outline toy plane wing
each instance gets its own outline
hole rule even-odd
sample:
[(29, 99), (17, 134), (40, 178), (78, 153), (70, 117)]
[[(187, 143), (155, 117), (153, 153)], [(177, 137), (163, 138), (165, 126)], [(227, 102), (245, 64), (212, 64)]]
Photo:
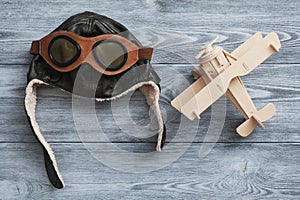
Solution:
[(263, 38), (261, 32), (258, 32), (256, 33), (250, 38), (240, 46), (234, 50), (231, 54), (236, 57), (239, 58), (243, 56), (248, 50), (254, 46), (255, 46), (256, 43), (262, 42)]
[(192, 84), (179, 95), (173, 100), (171, 101), (171, 105), (179, 111), (181, 112), (181, 108), (191, 99), (199, 92), (206, 86), (206, 84), (204, 80), (200, 77)]
[[(258, 111), (257, 110), (251, 98), (240, 77), (235, 77), (231, 81), (228, 89), (225, 94), (226, 96), (242, 114), (246, 121), (236, 129), (237, 133), (243, 137), (247, 136), (254, 130), (257, 125), (264, 129), (264, 125), (261, 123), (271, 118), (275, 114), (276, 110), (274, 104), (267, 104), (262, 110)], [(261, 32), (258, 32), (235, 50), (232, 53), (233, 57), (239, 58), (247, 52), (251, 48), (258, 44), (258, 46), (263, 39)]]

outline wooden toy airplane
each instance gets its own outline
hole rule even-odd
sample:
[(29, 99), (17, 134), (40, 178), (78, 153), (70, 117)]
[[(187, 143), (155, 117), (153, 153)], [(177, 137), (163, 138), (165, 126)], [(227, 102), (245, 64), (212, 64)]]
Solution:
[(216, 38), (202, 48), (202, 51), (194, 58), (200, 61), (200, 67), (192, 70), (192, 73), (196, 81), (185, 90), (170, 103), (178, 110), (191, 120), (196, 118), (200, 119), (200, 114), (204, 111), (220, 97), (224, 94), (235, 106), (242, 114), (246, 120), (236, 130), (238, 134), (244, 137), (248, 136), (254, 130), (257, 125), (263, 129), (264, 128), (263, 122), (271, 118), (276, 112), (275, 106), (271, 103), (268, 104), (258, 112), (240, 77), (248, 74), (260, 64), (275, 52), (278, 52), (281, 45), (278, 37), (276, 33), (272, 32), (263, 38), (261, 33), (258, 32), (230, 54), (220, 47), (211, 45), (218, 39)]

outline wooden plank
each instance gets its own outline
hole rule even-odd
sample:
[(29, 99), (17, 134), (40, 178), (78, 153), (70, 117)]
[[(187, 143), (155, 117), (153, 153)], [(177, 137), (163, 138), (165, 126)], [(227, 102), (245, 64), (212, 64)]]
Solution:
[[(137, 36), (143, 44), (154, 47), (154, 51), (152, 61), (152, 63), (195, 63), (194, 57), (205, 43), (217, 35), (221, 38), (216, 44), (222, 47), (229, 52), (233, 51), (235, 49), (241, 44), (251, 37), (255, 32), (261, 29), (253, 30), (247, 30), (239, 29), (234, 32), (235, 33), (211, 29), (206, 28), (206, 32), (202, 33), (202, 32), (187, 35), (184, 31), (176, 33), (176, 30), (172, 31), (158, 28), (140, 30)], [(0, 57), (1, 61), (0, 64), (29, 64), (32, 57), (29, 52), (31, 41), (39, 39), (48, 33), (36, 33), (33, 36), (17, 40), (11, 39), (4, 39), (0, 40)], [(287, 32), (285, 30), (272, 30), (277, 32), (279, 35), (282, 45), (281, 51), (267, 59), (265, 63), (300, 63), (299, 58), (295, 54), (300, 45), (299, 40), (299, 33)], [(264, 34), (273, 31), (265, 31)], [(13, 35), (15, 33), (8, 33)]]
[[(299, 127), (300, 117), (299, 113), (300, 103), (299, 99), (300, 83), (299, 75), (294, 73), (299, 68), (298, 65), (266, 65), (264, 64), (248, 76), (243, 77), (244, 82), (257, 107), (262, 108), (266, 103), (273, 102), (277, 108), (277, 114), (270, 121), (266, 122), (266, 130), (257, 129), (250, 137), (244, 138), (240, 138), (235, 132), (235, 128), (243, 122), (243, 117), (229, 102), (223, 107), (223, 101), (217, 102), (216, 106), (226, 109), (226, 116), (224, 126), (219, 142), (296, 142), (300, 141), (299, 134)], [(25, 115), (23, 101), (26, 82), (25, 77), (27, 66), (8, 66), (0, 65), (0, 72), (4, 77), (1, 81), (0, 107), (2, 112), (0, 114), (1, 132), (0, 142), (36, 142), (34, 138)], [(80, 138), (78, 136), (74, 122), (72, 110), (72, 99), (71, 95), (58, 89), (49, 87), (42, 87), (39, 91), (38, 95), (39, 99), (37, 109), (37, 118), (43, 133), (49, 141), (79, 142)], [(148, 107), (145, 102), (144, 97), (137, 91), (131, 99), (129, 109), (130, 115), (125, 114), (118, 116), (115, 120), (111, 110), (111, 102), (102, 102), (96, 103), (97, 115), (103, 129), (111, 141), (136, 142), (155, 142), (156, 136), (146, 139), (140, 139), (127, 135), (129, 121), (132, 118), (134, 122), (140, 125), (146, 125), (149, 123), (148, 112)], [(171, 107), (170, 102), (173, 98), (186, 88), (189, 82), (193, 81), (190, 75), (191, 65), (154, 65), (154, 67), (162, 79), (161, 85), (162, 89), (160, 103), (167, 128), (167, 141), (171, 141), (178, 132), (181, 119), (185, 119), (181, 114)], [(196, 134), (195, 142), (202, 142), (206, 134), (211, 121), (211, 108), (203, 113), (198, 130), (197, 127), (197, 121), (187, 122), (186, 134)], [(91, 141), (104, 142), (97, 133), (99, 129), (94, 129), (95, 137), (91, 138)], [(116, 110), (122, 110), (123, 97), (118, 103), (112, 104)], [(181, 142), (189, 142), (182, 138)]]
[[(5, 189), (0, 191), (1, 200), (13, 197), (17, 198), (52, 199), (64, 199), (68, 198), (83, 199), (103, 198), (107, 199), (132, 198), (161, 198), (191, 199), (230, 198), (238, 199), (245, 198), (256, 198), (289, 199), (299, 195), (300, 185), (299, 167), (300, 157), (299, 144), (221, 144), (217, 144), (210, 154), (204, 159), (199, 159), (198, 155), (200, 144), (193, 144), (185, 154), (172, 164), (162, 169), (146, 173), (129, 173), (111, 169), (92, 157), (82, 144), (51, 144), (55, 152), (60, 170), (67, 186), (61, 190), (53, 189), (47, 179), (43, 163), (41, 147), (37, 144), (11, 144), (1, 143), (0, 148), (2, 155), (0, 159), (0, 187)], [(130, 151), (149, 149), (145, 144), (130, 144), (117, 144), (121, 147)], [(110, 155), (121, 156), (117, 152), (115, 155), (108, 145), (96, 143), (92, 148), (97, 151), (102, 151)], [(172, 144), (180, 146), (184, 144)]]
[[(187, 2), (164, 2), (158, 1), (130, 2), (123, 0), (119, 0), (113, 3), (92, 1), (87, 2), (83, 0), (74, 0), (72, 6), (67, 2), (62, 2), (58, 0), (53, 0), (49, 6), (49, 2), (43, 1), (35, 2), (31, 0), (23, 1), (18, 0), (11, 2), (6, 2), (2, 3), (1, 21), (1, 25), (5, 25), (8, 30), (27, 30), (31, 31), (37, 28), (44, 30), (51, 29), (66, 18), (77, 13), (89, 10), (117, 19), (122, 23), (126, 23), (131, 27), (138, 27), (147, 24), (148, 27), (159, 22), (160, 26), (172, 27), (176, 26), (183, 30), (195, 31), (187, 28), (189, 24), (191, 28), (199, 28), (199, 24), (207, 26), (211, 24), (217, 24), (221, 26), (227, 26), (234, 27), (233, 25), (241, 27), (248, 28), (266, 25), (265, 29), (279, 25), (297, 30), (297, 26), (298, 19), (294, 16), (299, 16), (298, 7), (299, 9), (299, 2), (290, 0), (283, 2), (279, 1), (273, 2), (254, 0), (243, 5), (237, 2), (234, 3), (228, 0), (224, 0), (221, 2), (204, 2), (199, 5), (198, 0), (191, 0)], [(117, 10), (112, 13), (112, 7)], [(228, 23), (223, 24), (224, 20)], [(16, 24), (9, 23), (14, 21)], [(255, 16), (256, 21), (253, 20)], [(130, 21), (135, 23), (128, 23)], [(264, 22), (264, 24), (257, 23)]]
[[(299, 40), (299, 1), (283, 2), (275, 2), (261, 1), (257, 0), (249, 2), (244, 6), (235, 6), (230, 2), (224, 1), (224, 3), (203, 3), (200, 10), (198, 1), (194, 0), (180, 3), (153, 1), (135, 3), (122, 0), (112, 3), (102, 3), (80, 0), (74, 1), (73, 6), (66, 2), (55, 1), (51, 3), (51, 10), (48, 2), (35, 2), (31, 0), (29, 1), (17, 1), (2, 3), (3, 10), (0, 14), (1, 20), (0, 27), (6, 27), (0, 31), (0, 63), (21, 64), (25, 64), (30, 62), (30, 56), (28, 53), (31, 41), (38, 39), (50, 32), (71, 15), (87, 10), (92, 10), (98, 13), (109, 16), (119, 21), (135, 32), (144, 45), (149, 45), (154, 46), (156, 50), (152, 62), (155, 63), (185, 63), (194, 62), (194, 57), (198, 52), (201, 46), (215, 36), (218, 35), (220, 39), (217, 44), (221, 45), (230, 52), (247, 39), (257, 31), (261, 31), (265, 34), (269, 32), (274, 31), (278, 33), (283, 47), (278, 54), (274, 55), (265, 62), (270, 63), (300, 63), (300, 57), (294, 55), (300, 45)], [(127, 12), (111, 12), (112, 5), (115, 8), (120, 7)], [(13, 15), (13, 11), (19, 13)]]

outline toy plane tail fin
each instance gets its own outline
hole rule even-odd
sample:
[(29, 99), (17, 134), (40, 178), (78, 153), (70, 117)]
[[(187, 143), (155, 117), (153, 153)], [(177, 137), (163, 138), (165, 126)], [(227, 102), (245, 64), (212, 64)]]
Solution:
[(273, 116), (275, 115), (276, 111), (274, 104), (270, 103), (263, 108), (255, 113), (248, 119), (243, 123), (236, 129), (237, 133), (243, 137), (248, 137), (246, 136), (250, 135), (257, 125), (261, 128), (263, 129), (265, 128), (262, 122), (263, 122), (269, 119)]

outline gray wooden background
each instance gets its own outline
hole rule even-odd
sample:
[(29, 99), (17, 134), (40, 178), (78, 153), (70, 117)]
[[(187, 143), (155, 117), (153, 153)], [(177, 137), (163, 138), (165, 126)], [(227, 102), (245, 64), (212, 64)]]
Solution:
[[(1, 0), (0, 5), (0, 137), (0, 199), (174, 199), (262, 199), (300, 199), (300, 193), (300, 136), (300, 102), (300, 54), (300, 2), (296, 0), (266, 0), (236, 1), (224, 0), (218, 1), (176, 0), (164, 1), (160, 0), (132, 1), (120, 0), (116, 1), (76, 0), (68, 2), (59, 1)], [(197, 64), (192, 59), (203, 44), (216, 36), (221, 37), (217, 43), (229, 51), (233, 50), (258, 30), (265, 34), (272, 31), (277, 32), (282, 43), (281, 51), (274, 55), (243, 79), (258, 109), (268, 102), (273, 102), (277, 108), (277, 115), (265, 123), (267, 130), (257, 128), (253, 134), (246, 138), (241, 138), (235, 133), (235, 129), (243, 120), (241, 114), (228, 102), (226, 106), (226, 117), (221, 136), (212, 151), (203, 160), (198, 157), (199, 151), (209, 126), (211, 117), (211, 108), (202, 115), (196, 137), (190, 147), (178, 160), (166, 167), (152, 172), (138, 174), (119, 171), (106, 166), (94, 158), (86, 149), (76, 132), (72, 112), (72, 96), (54, 88), (44, 87), (38, 93), (37, 119), (46, 138), (50, 142), (57, 157), (58, 164), (67, 187), (61, 190), (54, 189), (49, 183), (44, 167), (41, 147), (33, 136), (24, 111), (24, 92), (26, 84), (26, 74), (31, 58), (29, 51), (31, 41), (38, 39), (52, 31), (69, 16), (86, 10), (93, 11), (110, 17), (122, 23), (130, 29), (135, 30), (144, 45), (149, 44), (156, 48), (152, 63), (162, 80), (160, 101), (167, 128), (167, 145), (173, 145), (172, 140), (176, 134), (181, 115), (170, 106), (170, 101), (185, 87), (177, 88), (183, 80), (175, 77), (180, 75), (191, 82), (190, 69)], [(139, 152), (150, 151), (155, 147), (155, 137), (148, 139), (141, 139), (130, 136), (115, 126), (110, 110), (110, 103), (100, 103), (96, 105), (97, 114), (107, 135), (111, 141), (129, 151)], [(148, 124), (148, 111), (143, 96), (136, 92), (131, 99), (130, 108), (133, 113), (129, 116), (138, 124)], [(90, 140), (90, 147), (96, 150), (106, 149), (107, 144), (95, 137)], [(187, 142), (184, 137), (174, 145), (186, 145)], [(129, 115), (120, 116), (125, 123)], [(193, 134), (189, 126), (185, 134)]]

